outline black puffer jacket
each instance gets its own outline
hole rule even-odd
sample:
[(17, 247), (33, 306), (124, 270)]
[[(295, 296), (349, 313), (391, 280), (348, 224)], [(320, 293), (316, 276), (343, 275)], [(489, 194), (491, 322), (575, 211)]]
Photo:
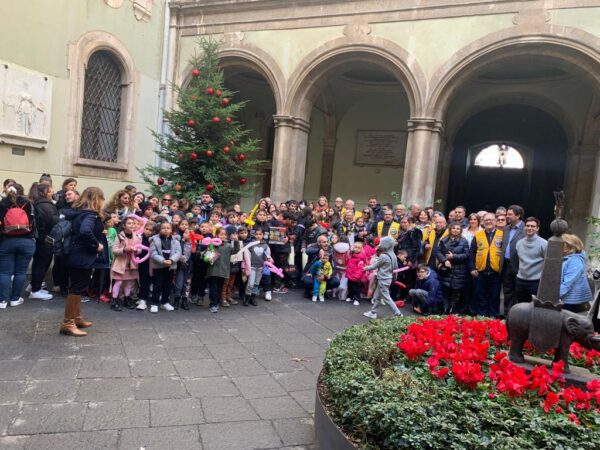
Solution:
[[(438, 270), (437, 269), (438, 277), (442, 285), (451, 289), (460, 289), (464, 288), (466, 284), (467, 268), (467, 263), (469, 255), (469, 246), (468, 242), (465, 238), (461, 237), (453, 239), (449, 236), (440, 240), (439, 245), (435, 247), (433, 255), (436, 259)], [(447, 259), (448, 252), (452, 253), (453, 256), (451, 260), (452, 268), (448, 269), (443, 265)]]
[(58, 208), (52, 203), (52, 201), (46, 198), (40, 198), (34, 202), (37, 231), (38, 233), (37, 239), (43, 241), (59, 220)]

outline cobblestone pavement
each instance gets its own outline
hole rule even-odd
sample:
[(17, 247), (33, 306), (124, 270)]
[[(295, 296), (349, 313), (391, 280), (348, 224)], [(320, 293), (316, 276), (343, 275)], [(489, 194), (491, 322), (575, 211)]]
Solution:
[(312, 416), (314, 408), (315, 383), (328, 342), (334, 334), (354, 324), (367, 321), (361, 314), (369, 307), (333, 300), (315, 304), (301, 297), (300, 291), (290, 291), (268, 303), (260, 299), (258, 307), (236, 305), (215, 314), (193, 305), (190, 311), (161, 312), (157, 314), (135, 311), (112, 312), (107, 305), (93, 302), (82, 305), (86, 316), (95, 322), (84, 339), (58, 335), (64, 302), (60, 297), (48, 302), (28, 299), (23, 306), (0, 310), (0, 448), (5, 449), (176, 449), (235, 450), (260, 448), (315, 449)]

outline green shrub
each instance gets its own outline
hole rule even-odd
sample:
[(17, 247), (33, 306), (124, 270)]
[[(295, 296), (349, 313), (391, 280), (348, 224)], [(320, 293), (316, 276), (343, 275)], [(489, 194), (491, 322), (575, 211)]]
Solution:
[(502, 396), (490, 399), (486, 389), (463, 389), (452, 382), (440, 383), (432, 378), (426, 366), (408, 366), (404, 356), (395, 345), (399, 337), (416, 318), (403, 318), (371, 322), (367, 324), (353, 327), (336, 336), (326, 354), (322, 379), (323, 400), (335, 422), (363, 449), (519, 449), (574, 449), (580, 450), (600, 449), (600, 420), (593, 426), (577, 426), (560, 414), (546, 414), (540, 406), (525, 399)]

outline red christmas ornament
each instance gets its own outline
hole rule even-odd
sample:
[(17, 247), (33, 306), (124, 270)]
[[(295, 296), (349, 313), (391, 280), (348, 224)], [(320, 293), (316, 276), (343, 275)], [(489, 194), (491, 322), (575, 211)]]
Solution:
[(239, 155), (234, 155), (233, 159), (236, 161), (239, 161)]
[(218, 124), (220, 122), (220, 118), (218, 116), (214, 116), (216, 117), (213, 117), (212, 121), (214, 122), (212, 123)]
[(191, 72), (194, 77), (198, 77), (200, 75), (200, 71), (197, 69), (193, 69)]
[(206, 188), (208, 191), (212, 191), (214, 189), (214, 185), (210, 184), (209, 183), (206, 187)]
[(222, 91), (220, 90), (216, 90), (215, 94), (217, 97), (221, 97), (222, 95)]
[(230, 153), (230, 147), (226, 146), (223, 149), (224, 153), (226, 153), (226, 154)]
[(227, 117), (226, 119), (226, 123), (229, 124), (232, 122), (232, 118), (231, 117)]
[(187, 125), (190, 127), (195, 127), (196, 123), (195, 120), (191, 119), (190, 118), (187, 122)]
[(210, 149), (208, 149), (205, 153), (208, 158), (212, 158), (214, 154), (214, 152)]
[(209, 95), (213, 95), (214, 93), (214, 89), (210, 87), (206, 89), (206, 94)]
[(162, 186), (164, 184), (165, 180), (161, 177), (160, 176), (157, 180), (157, 184)]
[(245, 185), (247, 183), (247, 179), (245, 178), (241, 178), (240, 180), (240, 184), (243, 185)]
[(246, 157), (242, 152), (239, 156), (239, 160), (242, 161), (244, 161)]
[(230, 103), (230, 99), (228, 98), (224, 98), (222, 101), (222, 105), (224, 106), (228, 106)]
[(198, 157), (197, 153), (193, 152), (190, 155), (190, 159), (192, 160), (196, 160)]

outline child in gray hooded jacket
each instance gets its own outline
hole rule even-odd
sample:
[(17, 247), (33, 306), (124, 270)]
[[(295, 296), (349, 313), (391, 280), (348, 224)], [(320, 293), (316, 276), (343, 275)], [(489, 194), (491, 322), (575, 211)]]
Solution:
[(395, 240), (388, 236), (381, 239), (378, 248), (377, 256), (371, 264), (363, 268), (364, 271), (370, 271), (377, 270), (377, 285), (375, 289), (371, 300), (372, 304), (371, 310), (362, 314), (371, 319), (377, 319), (377, 308), (380, 301), (387, 303), (392, 309), (397, 317), (403, 315), (390, 296), (390, 287), (394, 277), (394, 272), (398, 267), (397, 258), (393, 251)]

